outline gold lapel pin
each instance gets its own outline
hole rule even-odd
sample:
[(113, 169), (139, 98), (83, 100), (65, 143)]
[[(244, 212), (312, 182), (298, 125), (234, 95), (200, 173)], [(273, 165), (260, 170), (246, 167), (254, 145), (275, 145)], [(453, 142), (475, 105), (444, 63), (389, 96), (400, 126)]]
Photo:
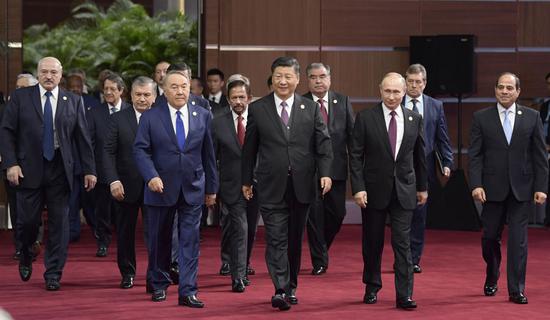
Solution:
[(66, 102), (67, 98), (66, 96), (65, 96), (63, 96), (63, 100), (65, 100)]
[(335, 98), (333, 101), (334, 104), (337, 104), (337, 100)]
[(300, 105), (300, 107), (302, 110), (306, 108), (305, 107), (302, 103), (302, 105)]
[(191, 104), (194, 105), (196, 104), (195, 101), (191, 101)]
[(413, 121), (413, 117), (411, 116), (410, 115), (408, 119), (410, 120), (408, 121)]
[(522, 111), (520, 109), (517, 113), (519, 114), (517, 115), (521, 115), (522, 113)]
[(193, 111), (192, 114), (193, 116), (197, 116), (197, 112), (195, 111)]

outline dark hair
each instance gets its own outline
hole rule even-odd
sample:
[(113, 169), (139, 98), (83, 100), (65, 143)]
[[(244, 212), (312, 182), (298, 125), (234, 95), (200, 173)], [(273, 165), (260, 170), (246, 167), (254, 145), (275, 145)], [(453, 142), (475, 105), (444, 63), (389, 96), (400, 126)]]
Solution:
[(272, 64), (271, 69), (272, 74), (276, 68), (279, 67), (292, 67), (297, 75), (299, 75), (300, 71), (300, 67), (299, 63), (296, 58), (290, 57), (285, 57), (280, 57), (275, 60)]
[(519, 90), (520, 88), (520, 80), (518, 76), (513, 73), (509, 72), (502, 72), (498, 77), (496, 81), (495, 86), (496, 88), (498, 85), (498, 81), (499, 83), (500, 78), (506, 75), (508, 75), (512, 76), (515, 80), (515, 84), (516, 90)]
[(267, 84), (269, 90), (270, 88), (270, 91), (273, 84), (272, 78), (271, 74), (267, 79)]
[(121, 91), (125, 88), (125, 84), (123, 79), (117, 74), (115, 73), (111, 73), (106, 76), (103, 82), (103, 87), (106, 79), (115, 83), (116, 83), (118, 90)]
[(186, 63), (182, 62), (178, 62), (176, 63), (170, 64), (168, 68), (167, 69), (167, 73), (170, 71), (174, 71), (187, 72), (190, 78), (192, 75), (192, 70)]
[(220, 76), (220, 79), (223, 80), (225, 79), (224, 74), (220, 69), (216, 68), (212, 68), (207, 71), (207, 77), (210, 76), (216, 75)]

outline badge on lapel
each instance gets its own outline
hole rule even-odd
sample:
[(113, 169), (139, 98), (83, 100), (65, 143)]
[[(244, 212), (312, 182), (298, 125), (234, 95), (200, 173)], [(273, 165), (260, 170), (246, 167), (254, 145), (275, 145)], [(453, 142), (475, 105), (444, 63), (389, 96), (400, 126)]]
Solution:
[(65, 96), (64, 95), (62, 99), (65, 101), (67, 100), (67, 97)]
[(517, 113), (518, 115), (522, 115), (522, 111), (520, 110), (518, 110)]
[(191, 101), (191, 104), (194, 105), (196, 104), (195, 101)]
[(334, 104), (337, 104), (337, 100), (335, 98), (333, 101)]
[(193, 110), (192, 115), (196, 117), (197, 116), (197, 112), (195, 110), (194, 112)]
[(300, 107), (303, 111), (305, 108), (305, 107), (302, 103), (302, 105), (300, 105)]
[(413, 121), (413, 117), (411, 116), (409, 116), (408, 120), (411, 121)]

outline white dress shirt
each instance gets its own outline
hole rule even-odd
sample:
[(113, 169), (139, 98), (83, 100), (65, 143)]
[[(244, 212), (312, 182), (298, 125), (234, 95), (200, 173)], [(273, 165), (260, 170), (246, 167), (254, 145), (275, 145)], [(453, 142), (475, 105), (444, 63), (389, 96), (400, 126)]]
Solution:
[(140, 118), (142, 114), (143, 113), (138, 112), (135, 108), (134, 106), (134, 110), (136, 117), (137, 122), (139, 125)]
[(416, 105), (417, 108), (420, 115), (423, 117), (424, 112), (423, 95), (418, 96), (420, 97), (415, 98), (409, 97), (411, 96), (406, 95), (405, 100), (405, 107), (410, 110), (413, 110), (413, 104), (412, 100), (415, 99), (417, 100)]
[[(52, 95), (50, 97), (50, 102), (52, 109), (52, 115), (53, 119), (52, 119), (54, 134), (54, 148), (57, 149), (59, 148), (59, 144), (57, 132), (55, 122), (55, 118), (57, 107), (59, 96), (59, 87), (57, 86), (51, 91)], [(45, 94), (47, 90), (44, 88), (39, 83), (39, 88), (41, 101), (41, 105), (43, 113), (44, 113), (44, 109), (47, 97)]]
[(505, 111), (508, 110), (510, 111), (508, 115), (508, 118), (510, 122), (512, 130), (512, 134), (514, 129), (516, 110), (516, 105), (515, 103), (507, 109), (503, 107), (500, 103), (497, 103), (497, 105), (500, 121), (502, 126), (504, 123)]
[(220, 104), (221, 97), (222, 95), (222, 91), (219, 91), (219, 92), (213, 95), (214, 94), (209, 94), (209, 98), (208, 99), (209, 101), (213, 101), (218, 104)]
[[(401, 107), (397, 107), (394, 111), (396, 112), (395, 118), (397, 127), (396, 144), (396, 148), (394, 160), (395, 160), (399, 152), (400, 147), (403, 139), (404, 129), (404, 118), (403, 111)], [(391, 115), (392, 110), (386, 107), (384, 103), (382, 103), (383, 112), (387, 131), (389, 128), (389, 124), (392, 116)]]
[(188, 137), (189, 127), (189, 115), (188, 108), (187, 104), (185, 105), (181, 108), (179, 110), (173, 107), (169, 104), (168, 105), (169, 109), (174, 132), (176, 135), (176, 122), (177, 116), (176, 111), (180, 111), (184, 126), (185, 135), (186, 139)]
[(294, 94), (286, 100), (281, 100), (283, 99), (279, 98), (275, 93), (274, 96), (275, 103), (279, 117), (281, 116), (282, 108), (281, 103), (284, 101), (285, 101), (287, 105), (286, 109), (288, 114), (289, 119), (290, 119), (292, 107), (294, 102)]
[[(248, 108), (246, 108), (241, 115), (243, 118), (242, 122), (245, 129), (246, 129), (248, 112)], [(233, 117), (233, 121), (235, 126), (236, 133), (237, 132), (238, 124), (238, 116), (240, 115), (236, 114), (232, 109), (231, 112)]]
[[(123, 99), (119, 99), (119, 100), (115, 106), (111, 105), (112, 104), (107, 103), (110, 114), (115, 113), (121, 110), (122, 100)], [(111, 111), (114, 106), (115, 108), (114, 112)]]
[(328, 91), (327, 91), (322, 99), (318, 98), (317, 96), (313, 95), (315, 103), (316, 101), (319, 107), (320, 105), (320, 101), (318, 100), (323, 100), (323, 103), (325, 108), (327, 112), (327, 114), (330, 114), (329, 107), (329, 102)]

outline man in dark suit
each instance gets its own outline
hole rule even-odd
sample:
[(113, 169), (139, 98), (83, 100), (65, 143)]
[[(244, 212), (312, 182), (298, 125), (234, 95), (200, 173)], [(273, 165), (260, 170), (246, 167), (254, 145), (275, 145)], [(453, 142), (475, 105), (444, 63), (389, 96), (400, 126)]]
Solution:
[(218, 185), (215, 156), (210, 132), (211, 114), (203, 108), (188, 103), (190, 80), (185, 73), (170, 70), (164, 80), (163, 86), (167, 103), (160, 104), (143, 114), (140, 120), (133, 150), (137, 168), (147, 184), (144, 193), (144, 201), (148, 211), (149, 243), (149, 262), (151, 273), (152, 301), (164, 301), (166, 297), (166, 290), (170, 283), (169, 271), (171, 260), (171, 242), (175, 211), (178, 211), (179, 237), (179, 248), (178, 263), (180, 267), (178, 304), (191, 307), (201, 308), (205, 305), (196, 297), (199, 247), (199, 228), (202, 204), (212, 205), (215, 201)]
[(481, 219), (483, 228), (482, 241), (482, 254), (487, 265), (484, 292), (485, 296), (494, 296), (498, 289), (497, 284), (500, 272), (501, 253), (500, 247), (502, 232), (506, 221), (509, 227), (507, 246), (507, 286), (510, 301), (519, 304), (527, 304), (527, 298), (524, 294), (527, 258), (527, 230), (529, 214), (533, 209), (533, 201), (538, 204), (545, 203), (548, 184), (548, 162), (541, 121), (536, 111), (517, 104), (516, 101), (520, 93), (520, 80), (516, 75), (507, 72), (500, 75), (495, 86), (496, 105), (474, 113), (470, 137), (469, 160), (469, 174), (473, 198), (483, 204)]
[(156, 96), (158, 97), (164, 94), (162, 87), (162, 83), (170, 65), (171, 64), (165, 61), (161, 61), (156, 64), (154, 73), (153, 78), (157, 85), (157, 89)]
[(331, 81), (330, 74), (330, 67), (322, 63), (312, 63), (306, 69), (309, 91), (304, 97), (315, 101), (328, 128), (332, 143), (333, 159), (331, 171), (332, 187), (330, 191), (322, 197), (317, 192), (316, 200), (311, 206), (308, 214), (307, 229), (308, 240), (313, 268), (312, 275), (320, 275), (326, 272), (329, 263), (328, 252), (333, 241), (341, 226), (346, 213), (345, 199), (346, 195), (346, 183), (348, 172), (348, 149), (351, 143), (354, 119), (352, 107), (348, 97), (330, 90)]
[[(156, 99), (156, 83), (148, 77), (138, 77), (132, 82), (131, 94), (133, 106), (116, 113), (111, 116), (103, 154), (103, 171), (110, 188), (111, 195), (116, 201), (118, 208), (115, 218), (115, 225), (117, 232), (117, 262), (122, 278), (119, 286), (125, 290), (133, 287), (136, 270), (135, 235), (138, 212), (141, 207), (145, 228), (148, 228), (146, 208), (143, 204), (143, 194), (144, 182), (137, 168), (133, 155), (133, 147), (139, 120), (143, 112), (149, 109)], [(146, 233), (146, 243), (149, 235)], [(150, 276), (148, 271), (148, 281)]]
[(212, 130), (220, 179), (220, 189), (219, 194), (224, 208), (222, 228), (222, 234), (226, 235), (225, 244), (222, 236), (222, 259), (224, 254), (223, 247), (227, 246), (228, 263), (231, 267), (232, 285), (232, 292), (244, 292), (249, 282), (247, 275), (247, 268), (255, 234), (258, 215), (258, 209), (256, 197), (246, 201), (241, 191), (242, 181), (241, 166), (242, 147), (244, 142), (246, 124), (248, 113), (247, 108), (251, 98), (249, 80), (241, 75), (229, 77), (227, 89), (231, 111), (215, 117), (212, 123)]
[(389, 214), (391, 222), (391, 241), (395, 259), (395, 270), (396, 304), (398, 308), (409, 309), (416, 308), (416, 302), (412, 300), (413, 286), (413, 275), (409, 233), (413, 211), (417, 205), (423, 205), (427, 199), (426, 159), (424, 152), (424, 141), (422, 131), (422, 119), (420, 115), (400, 106), (406, 87), (404, 78), (399, 74), (391, 72), (385, 75), (380, 85), (381, 103), (371, 109), (364, 110), (357, 115), (354, 128), (352, 149), (350, 155), (350, 170), (352, 189), (355, 201), (362, 209), (362, 240), (364, 266), (363, 281), (366, 285), (364, 303), (373, 304), (377, 302), (377, 292), (382, 288), (381, 273), (381, 262), (384, 240), (386, 215)]
[[(445, 116), (442, 102), (423, 94), (425, 88), (427, 83), (427, 73), (425, 68), (420, 64), (414, 64), (409, 66), (406, 72), (406, 79), (407, 87), (406, 94), (401, 104), (408, 109), (419, 113), (423, 119), (424, 138), (426, 159), (428, 174), (428, 186), (434, 186), (439, 183), (436, 173), (436, 168), (443, 167), (443, 175), (448, 178), (450, 175), (453, 162), (453, 155), (447, 128)], [(410, 235), (411, 250), (413, 265), (413, 271), (416, 273), (421, 273), (420, 261), (424, 246), (424, 238), (428, 204), (427, 204), (419, 206), (414, 210), (411, 226)], [(436, 153), (440, 156), (441, 163), (436, 163), (437, 160)]]
[(224, 74), (221, 70), (216, 68), (212, 68), (207, 71), (207, 76), (206, 80), (208, 93), (208, 100), (212, 108), (212, 114), (223, 113), (229, 111), (230, 107), (227, 98), (223, 93), (223, 88), (225, 83), (225, 79)]
[(58, 59), (51, 57), (45, 57), (39, 61), (37, 70), (39, 85), (16, 90), (12, 95), (3, 117), (0, 135), (0, 153), (3, 159), (2, 164), (7, 171), (7, 177), (11, 184), (18, 187), (16, 193), (18, 220), (22, 225), (21, 239), (22, 243), (22, 252), (19, 264), (19, 273), (22, 281), (28, 281), (32, 273), (32, 257), (30, 248), (35, 239), (42, 211), (45, 203), (48, 209), (48, 239), (44, 261), (46, 269), (44, 275), (47, 290), (59, 290), (60, 280), (66, 259), (69, 236), (68, 213), (68, 202), (71, 189), (77, 187), (73, 185), (73, 177), (75, 159), (80, 156), (84, 178), (84, 183), (87, 190), (92, 189), (96, 184), (94, 156), (87, 128), (84, 108), (79, 97), (58, 87), (62, 74), (62, 66)]
[(109, 116), (131, 106), (120, 98), (125, 90), (125, 84), (121, 77), (116, 74), (109, 74), (105, 79), (103, 83), (103, 95), (106, 102), (99, 107), (88, 109), (87, 117), (90, 134), (94, 148), (96, 166), (98, 173), (98, 183), (95, 190), (96, 196), (96, 201), (95, 214), (97, 221), (96, 233), (97, 235), (97, 246), (96, 257), (106, 257), (108, 248), (111, 240), (111, 225), (112, 217), (116, 215), (117, 208), (111, 196), (110, 187), (102, 165), (105, 140), (108, 132)]
[[(243, 192), (246, 199), (251, 200), (254, 191), (258, 197), (258, 202), (265, 226), (266, 238), (266, 261), (275, 289), (275, 294), (271, 300), (272, 306), (281, 310), (289, 310), (291, 304), (297, 304), (296, 290), (301, 257), (302, 239), (309, 205), (315, 200), (315, 188), (322, 188), (323, 195), (330, 191), (331, 185), (330, 171), (332, 160), (332, 151), (329, 134), (318, 107), (314, 102), (294, 93), (299, 81), (299, 62), (293, 57), (279, 57), (273, 63), (271, 68), (274, 92), (254, 102), (249, 108), (242, 160)], [(257, 188), (252, 189), (254, 171), (257, 179)], [(313, 181), (316, 170), (321, 178), (317, 181)]]
[[(541, 104), (539, 111), (540, 115), (543, 125), (543, 133), (545, 137), (546, 147), (549, 152), (550, 150), (550, 98)], [(550, 226), (550, 204), (546, 203), (546, 213), (544, 223), (545, 226)], [(550, 72), (545, 77), (546, 85), (550, 95)], [(550, 165), (550, 158), (549, 163)], [(550, 183), (550, 178), (549, 181)]]

